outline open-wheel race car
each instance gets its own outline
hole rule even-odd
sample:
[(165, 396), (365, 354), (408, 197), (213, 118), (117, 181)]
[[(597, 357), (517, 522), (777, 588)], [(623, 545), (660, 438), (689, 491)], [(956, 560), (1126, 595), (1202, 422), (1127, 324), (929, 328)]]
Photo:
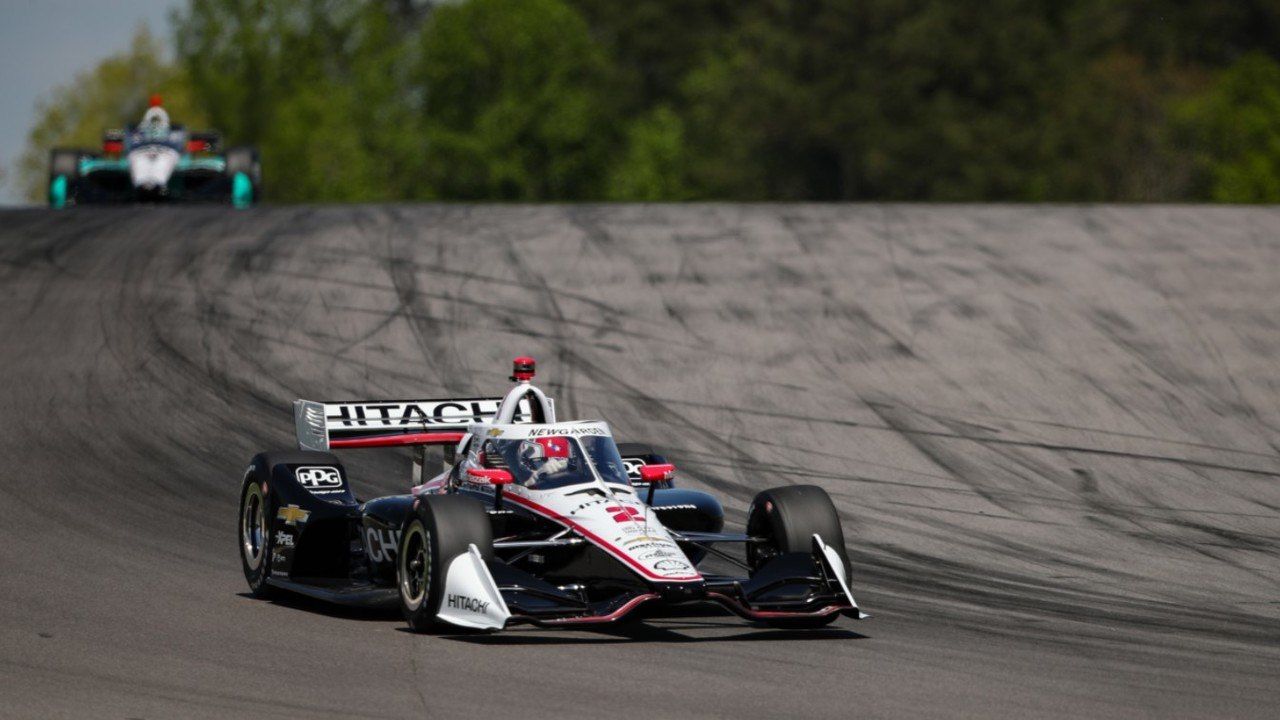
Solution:
[(158, 96), (152, 96), (149, 107), (139, 123), (120, 130), (109, 130), (104, 133), (101, 150), (97, 152), (82, 149), (54, 148), (50, 155), (48, 198), (52, 208), (95, 203), (193, 201), (229, 202), (237, 208), (248, 208), (260, 199), (261, 167), (257, 151), (248, 147), (223, 148), (221, 136), (213, 131), (193, 132), (178, 124), (172, 123)]
[[(603, 421), (557, 421), (554, 402), (533, 384), (534, 361), (524, 357), (515, 360), (514, 387), (502, 398), (368, 402), (296, 402), (294, 408), (299, 450), (258, 454), (245, 473), (240, 499), (239, 542), (244, 572), (253, 595), (263, 597), (284, 590), (342, 604), (399, 606), (412, 629), (422, 631), (461, 628), (495, 630), (522, 623), (550, 626), (612, 623), (644, 606), (646, 615), (683, 605), (714, 603), (746, 619), (787, 627), (821, 627), (841, 616), (864, 618), (849, 589), (850, 565), (837, 512), (824, 489), (799, 485), (764, 490), (755, 497), (743, 532), (725, 532), (722, 505), (707, 492), (673, 486), (674, 467), (647, 447), (617, 443)], [(345, 467), (330, 449), (412, 447), (416, 485), (408, 493), (362, 502), (353, 495)], [(443, 448), (444, 472), (427, 477), (427, 448)], [(703, 561), (713, 556), (742, 571), (731, 576), (702, 570)], [(745, 553), (725, 553), (725, 544), (745, 545)]]

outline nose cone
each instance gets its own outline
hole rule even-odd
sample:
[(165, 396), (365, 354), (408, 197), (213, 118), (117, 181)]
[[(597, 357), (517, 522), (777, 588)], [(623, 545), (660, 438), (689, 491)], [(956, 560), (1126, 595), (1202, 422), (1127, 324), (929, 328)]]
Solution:
[(687, 582), (681, 583), (654, 583), (654, 587), (664, 601), (672, 604), (702, 600), (706, 598), (706, 589), (705, 582), (700, 581), (691, 583)]
[(135, 188), (152, 191), (159, 191), (166, 188), (178, 161), (178, 153), (170, 148), (160, 147), (142, 147), (131, 152), (129, 158), (129, 166), (132, 182)]

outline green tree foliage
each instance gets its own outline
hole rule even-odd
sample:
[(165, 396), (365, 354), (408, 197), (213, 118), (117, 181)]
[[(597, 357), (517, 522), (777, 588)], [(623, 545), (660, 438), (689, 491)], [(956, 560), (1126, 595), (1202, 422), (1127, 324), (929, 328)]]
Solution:
[(608, 96), (607, 59), (579, 14), (561, 0), (472, 0), (438, 7), (430, 17), (421, 36), (415, 81), (423, 93), (421, 119), (426, 148), (421, 176), (425, 184), (422, 196), (473, 199), (588, 199), (600, 197), (608, 150), (619, 135)]
[(1065, 79), (1048, 102), (1048, 115), (1039, 128), (1039, 157), (1034, 167), (1027, 170), (1026, 199), (1102, 201), (1109, 200), (1152, 201), (1184, 197), (1191, 178), (1191, 159), (1176, 144), (1171, 134), (1172, 99), (1198, 88), (1199, 78), (1155, 69), (1141, 55), (1113, 50), (1091, 61)]
[(34, 202), (42, 202), (47, 191), (49, 151), (56, 147), (95, 149), (101, 146), (103, 131), (140, 119), (152, 94), (160, 94), (175, 121), (192, 126), (203, 125), (204, 118), (197, 108), (192, 91), (193, 86), (179, 69), (164, 59), (161, 44), (144, 25), (137, 30), (127, 51), (107, 58), (90, 71), (80, 74), (69, 83), (54, 89), (37, 107), (38, 120), (30, 133), (25, 151), (19, 161), (19, 181), (24, 197)]
[(1220, 78), (1203, 94), (1188, 101), (1181, 110), (1181, 127), (1198, 149), (1196, 158), (1207, 197), (1220, 202), (1280, 202), (1280, 64), (1262, 53), (1253, 53), (1242, 58), (1221, 74)]
[(627, 112), (637, 113), (649, 111), (676, 96), (685, 77), (700, 65), (709, 49), (717, 45), (733, 32), (740, 12), (754, 3), (739, 0), (634, 0), (623, 4), (613, 0), (571, 0), (571, 4), (581, 13), (591, 29), (592, 36), (602, 43), (611, 60), (611, 73), (615, 82), (627, 89), (621, 99)]
[(611, 169), (607, 188), (608, 196), (611, 200), (640, 201), (684, 200), (692, 196), (687, 180), (687, 150), (682, 119), (668, 106), (662, 105), (629, 125), (626, 140), (626, 153)]
[(211, 120), (233, 142), (258, 146), (264, 166), (264, 194), (277, 201), (385, 200), (399, 197), (405, 186), (396, 171), (404, 168), (397, 160), (413, 128), (404, 123), (409, 114), (402, 101), (403, 73), (399, 72), (407, 47), (382, 5), (341, 0), (195, 0), (174, 18), (177, 51)]
[(184, 119), (205, 117), (234, 144), (254, 144), (263, 154), (266, 196), (273, 201), (814, 199), (987, 200), (1276, 200), (1278, 190), (1280, 6), (1272, 0), (1190, 3), (1179, 0), (993, 0), (980, 4), (938, 0), (312, 0), (190, 0), (172, 19), (177, 66), (164, 63), (151, 37), (55, 93), (44, 107), (23, 166), (23, 184), (39, 194), (47, 150), (53, 143), (93, 143), (103, 126), (121, 123), (156, 85), (186, 102)]

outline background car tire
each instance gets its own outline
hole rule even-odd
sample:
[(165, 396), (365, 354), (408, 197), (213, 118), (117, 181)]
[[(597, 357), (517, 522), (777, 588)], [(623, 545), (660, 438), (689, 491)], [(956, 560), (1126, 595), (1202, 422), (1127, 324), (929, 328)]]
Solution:
[(257, 151), (253, 148), (239, 147), (227, 150), (225, 173), (231, 185), (231, 202), (238, 207), (246, 207), (260, 200), (261, 166)]
[[(850, 577), (851, 569), (839, 516), (829, 496), (823, 488), (810, 485), (794, 485), (762, 491), (755, 497), (748, 512), (747, 533), (754, 537), (769, 538), (763, 547), (756, 543), (747, 543), (747, 560), (753, 571), (775, 554), (797, 552), (812, 553), (812, 536), (818, 533), (826, 544), (835, 550), (842, 560), (846, 578)], [(770, 625), (786, 628), (809, 628), (825, 626), (834, 620), (838, 614), (833, 613), (824, 617), (771, 620)]]
[[(619, 454), (623, 459), (638, 458), (646, 465), (668, 463), (667, 459), (655, 451), (652, 446), (646, 443), (632, 442), (617, 443)], [(674, 482), (666, 481), (656, 485), (660, 488), (669, 488), (674, 486)], [(630, 478), (633, 485), (638, 482), (638, 478)]]
[(397, 556), (396, 578), (402, 612), (411, 629), (417, 632), (430, 632), (455, 627), (437, 619), (436, 614), (443, 596), (448, 562), (459, 555), (468, 552), (471, 544), (475, 545), (485, 559), (493, 558), (492, 524), (482, 503), (474, 499), (455, 495), (422, 496), (416, 510), (409, 516), (402, 530)]
[(275, 513), (275, 502), (270, 492), (264, 493), (262, 480), (251, 474), (244, 481), (241, 492), (238, 534), (243, 571), (252, 596), (256, 598), (268, 598), (276, 595), (276, 588), (266, 583), (270, 573), (272, 546), (271, 520)]
[(54, 208), (62, 208), (74, 198), (74, 189), (79, 176), (79, 161), (81, 155), (80, 151), (56, 149), (51, 151), (50, 160), (49, 185), (49, 205)]
[(648, 464), (665, 462), (665, 459), (656, 453), (650, 444), (645, 443), (635, 442), (621, 442), (616, 444), (620, 455), (624, 457), (643, 457)]

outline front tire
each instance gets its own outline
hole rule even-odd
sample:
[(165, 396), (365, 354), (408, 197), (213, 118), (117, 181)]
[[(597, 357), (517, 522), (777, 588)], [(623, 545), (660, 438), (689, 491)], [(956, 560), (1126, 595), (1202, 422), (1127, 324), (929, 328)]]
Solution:
[(74, 199), (74, 193), (75, 185), (79, 177), (79, 162), (81, 153), (77, 151), (56, 149), (51, 151), (48, 193), (48, 200), (51, 208), (60, 209), (64, 207)]
[(432, 632), (454, 627), (436, 618), (444, 593), (448, 565), (456, 557), (469, 551), (469, 546), (474, 544), (485, 559), (493, 557), (492, 525), (482, 503), (473, 499), (455, 495), (422, 496), (402, 529), (397, 558), (397, 583), (402, 612), (411, 629), (417, 632)]
[[(765, 539), (764, 543), (747, 543), (747, 559), (753, 573), (766, 562), (777, 555), (787, 553), (812, 553), (812, 535), (819, 535), (824, 543), (836, 551), (842, 561), (845, 578), (851, 577), (851, 565), (847, 554), (843, 532), (835, 506), (824, 489), (810, 485), (796, 485), (761, 491), (753, 501), (748, 514), (747, 535)], [(833, 613), (823, 617), (770, 620), (772, 626), (784, 628), (815, 628), (830, 624), (839, 614)]]
[(251, 148), (241, 147), (230, 149), (226, 154), (226, 175), (230, 183), (230, 198), (234, 207), (242, 209), (250, 207), (260, 199), (261, 167), (257, 151)]

